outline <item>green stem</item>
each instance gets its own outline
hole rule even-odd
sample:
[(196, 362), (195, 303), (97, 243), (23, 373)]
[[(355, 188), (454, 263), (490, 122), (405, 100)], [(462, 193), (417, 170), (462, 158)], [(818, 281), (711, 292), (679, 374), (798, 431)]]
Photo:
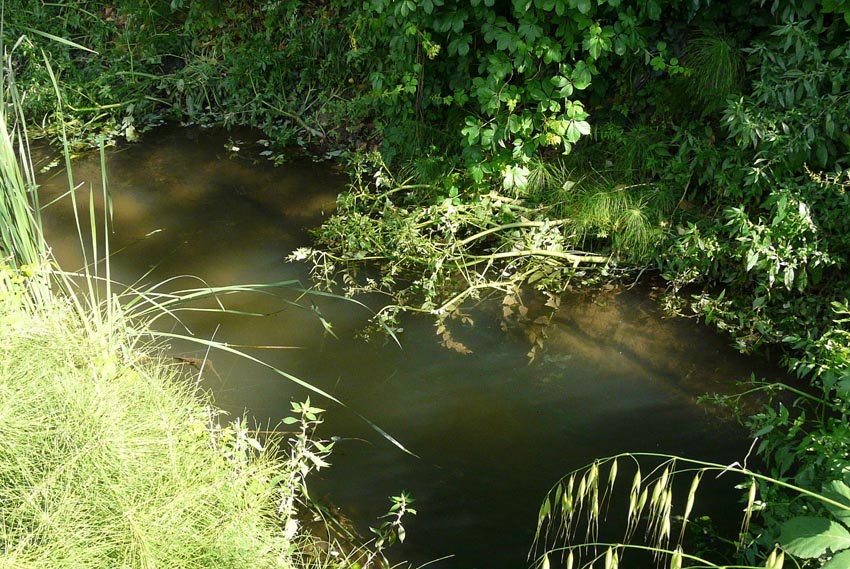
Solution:
[(463, 246), (475, 240), (490, 234), (509, 229), (520, 228), (542, 227), (548, 225), (560, 225), (567, 222), (567, 220), (554, 220), (552, 221), (541, 221), (519, 222), (501, 225), (482, 231), (457, 242), (457, 246)]
[(478, 260), (468, 262), (461, 265), (465, 267), (487, 261), (491, 261), (497, 259), (533, 256), (551, 257), (569, 261), (576, 267), (583, 262), (597, 264), (601, 264), (608, 263), (612, 258), (608, 256), (588, 254), (586, 253), (579, 254), (564, 252), (535, 249), (527, 249), (527, 250), (496, 253), (490, 255), (476, 256), (471, 257)]

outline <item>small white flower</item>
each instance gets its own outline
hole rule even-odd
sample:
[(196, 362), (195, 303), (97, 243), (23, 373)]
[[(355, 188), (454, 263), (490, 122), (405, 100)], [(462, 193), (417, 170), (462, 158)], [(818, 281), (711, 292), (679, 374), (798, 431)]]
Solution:
[(307, 259), (311, 255), (312, 251), (310, 248), (302, 247), (297, 249), (292, 253), (291, 258), (297, 261), (302, 261)]

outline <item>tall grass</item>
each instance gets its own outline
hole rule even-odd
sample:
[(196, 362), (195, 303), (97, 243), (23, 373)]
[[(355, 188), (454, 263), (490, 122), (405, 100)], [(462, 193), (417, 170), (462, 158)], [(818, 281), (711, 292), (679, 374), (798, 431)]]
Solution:
[(121, 351), (90, 337), (74, 311), (60, 301), (40, 306), (38, 311), (23, 310), (13, 295), (0, 296), (0, 399), (0, 500), (1, 504), (0, 567), (284, 567), (287, 544), (275, 518), (277, 489), (269, 482), (280, 467), (265, 454), (248, 449), (237, 449), (232, 431), (215, 429), (216, 415), (178, 375), (179, 369), (165, 365), (155, 352)]
[[(615, 568), (627, 557), (631, 562), (641, 552), (649, 554), (654, 561), (644, 560), (641, 566), (653, 567), (723, 569), (782, 569), (785, 544), (764, 555), (763, 564), (751, 558), (731, 565), (712, 561), (699, 554), (687, 553), (685, 544), (688, 525), (696, 518), (695, 506), (702, 479), (724, 476), (737, 479), (729, 484), (745, 492), (746, 499), (742, 508), (742, 520), (738, 545), (742, 544), (754, 513), (759, 507), (756, 500), (760, 486), (779, 485), (827, 504), (846, 516), (850, 510), (850, 502), (843, 496), (837, 498), (820, 495), (758, 473), (738, 464), (726, 465), (656, 453), (625, 453), (599, 459), (566, 475), (551, 488), (539, 509), (537, 529), (531, 553), (535, 568), (566, 567), (570, 569)], [(610, 517), (625, 520), (622, 536), (616, 542), (601, 534), (600, 530)], [(625, 515), (614, 516), (614, 501), (626, 504)], [(656, 465), (648, 472), (641, 470), (647, 461)], [(679, 488), (688, 488), (682, 501)]]
[(5, 257), (14, 268), (29, 279), (39, 280), (39, 286), (32, 282), (30, 288), (36, 299), (43, 299), (47, 293), (45, 283), (36, 268), (46, 260), (46, 247), (41, 231), (40, 211), (33, 167), (29, 152), (29, 143), (21, 110), (21, 96), (15, 86), (13, 68), (9, 63), (11, 54), (0, 64), (0, 146), (0, 259)]
[(562, 162), (555, 162), (538, 167), (530, 176), (540, 187), (544, 203), (551, 204), (557, 214), (561, 217), (569, 219), (566, 230), (572, 233), (581, 245), (593, 240), (608, 240), (614, 254), (622, 258), (633, 259), (643, 259), (652, 252), (654, 247), (662, 237), (658, 208), (652, 202), (652, 188), (644, 184), (627, 185), (618, 183), (607, 174), (584, 168), (570, 168)]

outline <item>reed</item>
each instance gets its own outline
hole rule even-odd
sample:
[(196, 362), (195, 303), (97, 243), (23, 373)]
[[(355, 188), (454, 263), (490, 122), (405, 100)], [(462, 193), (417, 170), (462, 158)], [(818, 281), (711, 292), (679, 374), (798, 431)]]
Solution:
[(46, 247), (41, 230), (40, 211), (35, 176), (29, 151), (29, 142), (21, 109), (21, 96), (16, 87), (11, 57), (19, 43), (14, 45), (0, 66), (0, 92), (2, 96), (0, 107), (0, 191), (0, 258), (7, 258), (12, 267), (24, 278), (29, 279), (31, 293), (35, 300), (42, 300), (48, 293), (47, 284), (38, 268), (46, 261)]

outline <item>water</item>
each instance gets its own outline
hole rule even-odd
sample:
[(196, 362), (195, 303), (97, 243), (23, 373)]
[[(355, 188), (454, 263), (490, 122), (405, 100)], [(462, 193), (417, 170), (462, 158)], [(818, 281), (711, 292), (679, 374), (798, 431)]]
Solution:
[[(405, 318), (401, 349), (391, 342), (367, 343), (355, 337), (370, 314), (365, 308), (345, 301), (319, 298), (313, 300), (332, 324), (337, 338), (328, 335), (313, 313), (258, 296), (229, 301), (231, 307), (276, 313), (266, 319), (195, 313), (184, 321), (196, 335), (240, 344), (289, 346), (295, 349), (251, 350), (274, 365), (334, 394), (349, 406), (347, 410), (312, 396), (314, 404), (329, 408), (321, 435), (341, 437), (332, 458), (333, 467), (312, 478), (313, 494), (341, 509), (364, 533), (389, 506), (388, 497), (407, 489), (415, 498), (419, 514), (407, 521), (408, 539), (393, 555), (418, 565), (443, 556), (453, 556), (432, 566), (450, 569), (523, 567), (541, 499), (558, 477), (599, 457), (625, 451), (665, 452), (729, 463), (744, 460), (749, 443), (730, 417), (694, 403), (697, 395), (723, 391), (753, 373), (776, 376), (778, 372), (763, 362), (734, 353), (723, 338), (692, 321), (663, 319), (649, 286), (630, 290), (566, 296), (552, 323), (545, 352), (529, 365), (527, 339), (519, 332), (502, 333), (497, 300), (471, 312), (475, 325), (455, 330), (473, 353), (465, 356), (443, 349), (428, 318)], [(220, 132), (165, 128), (143, 143), (109, 155), (107, 163), (115, 214), (113, 273), (122, 282), (157, 282), (173, 275), (192, 275), (212, 285), (306, 279), (305, 267), (284, 263), (287, 252), (308, 242), (307, 228), (320, 224), (346, 180), (328, 166), (301, 161), (275, 169), (226, 150), (235, 143)], [(301, 400), (311, 394), (271, 372), (224, 354), (211, 354), (212, 369), (203, 378), (221, 407), (274, 425), (288, 413), (291, 399)], [(80, 263), (69, 205), (62, 202), (48, 209), (48, 237), (65, 268)], [(738, 507), (728, 492), (717, 494), (701, 492), (696, 513), (722, 518)], [(101, 176), (97, 158), (84, 158), (75, 167), (76, 181), (97, 186)], [(419, 457), (400, 452), (351, 411), (363, 413)], [(45, 194), (58, 195), (65, 189), (65, 175), (55, 171), (43, 177)], [(176, 342), (176, 353), (203, 358), (203, 348)], [(200, 282), (187, 278), (167, 286), (195, 287)]]

